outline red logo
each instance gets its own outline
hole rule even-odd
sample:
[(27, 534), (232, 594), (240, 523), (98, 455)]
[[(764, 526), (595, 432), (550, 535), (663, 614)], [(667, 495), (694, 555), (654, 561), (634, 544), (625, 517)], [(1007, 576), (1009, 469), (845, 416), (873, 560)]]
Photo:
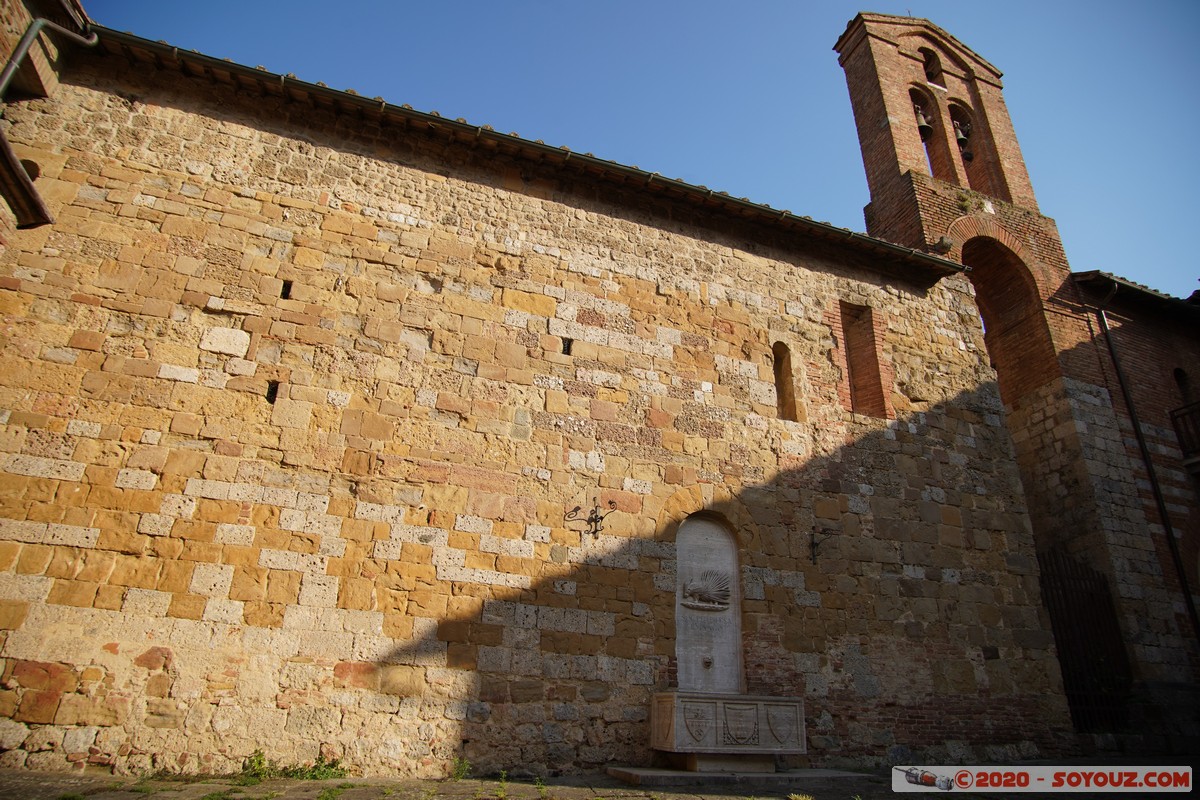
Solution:
[(974, 781), (972, 773), (967, 770), (960, 770), (955, 775), (954, 779), (956, 787), (963, 788), (969, 788), (973, 785)]

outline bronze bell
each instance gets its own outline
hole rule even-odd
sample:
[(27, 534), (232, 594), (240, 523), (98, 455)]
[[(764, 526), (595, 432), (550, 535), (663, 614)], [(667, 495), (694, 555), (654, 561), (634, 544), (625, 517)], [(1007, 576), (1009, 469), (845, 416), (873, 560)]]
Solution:
[(928, 141), (933, 132), (933, 128), (924, 116), (922, 108), (918, 105), (914, 105), (917, 127), (920, 137), (922, 141)]
[(969, 142), (969, 128), (964, 131), (964, 125), (956, 121), (953, 124), (956, 140), (959, 147), (965, 149)]

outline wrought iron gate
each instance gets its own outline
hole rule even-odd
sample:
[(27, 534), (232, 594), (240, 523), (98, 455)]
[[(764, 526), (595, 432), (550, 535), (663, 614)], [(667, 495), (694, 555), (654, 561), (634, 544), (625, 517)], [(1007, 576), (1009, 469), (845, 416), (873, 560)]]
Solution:
[(1128, 705), (1132, 677), (1107, 579), (1103, 574), (1057, 550), (1038, 555), (1041, 572), (1041, 587), (1043, 602), (1049, 613), (1056, 642), (1065, 690), (1075, 728), (1081, 732), (1110, 732), (1122, 730), (1127, 726), (1129, 713)]

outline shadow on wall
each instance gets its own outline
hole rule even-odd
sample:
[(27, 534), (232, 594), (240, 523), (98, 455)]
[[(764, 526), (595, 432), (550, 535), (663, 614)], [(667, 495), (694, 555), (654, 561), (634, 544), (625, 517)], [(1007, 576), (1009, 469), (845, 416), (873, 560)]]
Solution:
[[(1041, 611), (1035, 550), (1012, 449), (993, 385), (890, 422), (859, 415), (845, 424), (846, 442), (830, 448), (831, 433), (810, 422), (730, 419), (726, 410), (696, 403), (694, 436), (709, 438), (713, 473), (698, 473), (701, 456), (667, 450), (651, 426), (613, 425), (613, 435), (593, 435), (599, 454), (661, 467), (670, 496), (649, 494), (654, 485), (589, 464), (571, 468), (574, 487), (547, 484), (543, 505), (571, 495), (558, 514), (593, 499), (583, 480), (623, 487), (600, 489), (597, 500), (618, 506), (597, 537), (566, 525), (522, 526), (524, 539), (492, 522), (504, 513), (412, 509), (354, 570), (367, 607), (384, 595), (410, 630), (384, 630), (408, 641), (374, 661), (364, 655), (329, 664), (305, 654), (275, 672), (263, 665), (298, 638), (324, 636), (317, 627), (291, 626), (274, 641), (285, 612), (253, 619), (231, 603), (211, 626), (237, 640), (223, 668), (246, 675), (263, 707), (247, 711), (225, 703), (232, 679), (219, 668), (204, 676), (218, 702), (196, 699), (197, 674), (175, 696), (158, 684), (128, 703), (148, 728), (134, 734), (141, 754), (204, 748), (192, 734), (219, 738), (222, 758), (239, 758), (270, 736), (362, 764), (403, 765), (427, 773), (447, 770), (454, 757), (465, 757), (480, 770), (545, 774), (648, 761), (650, 695), (679, 682), (676, 654), (677, 530), (693, 514), (719, 520), (737, 546), (742, 679), (746, 693), (805, 697), (810, 757), (823, 764), (987, 759), (1002, 762), (1062, 752), (1070, 728), (1045, 614)], [(338, 146), (334, 119), (307, 107), (253, 98), (253, 111), (231, 112), (223, 89), (215, 86), (199, 110), (252, 125), (263, 107), (282, 113), (272, 126), (289, 137), (308, 130), (312, 141), (284, 172), (268, 157), (251, 164), (254, 148), (225, 148), (233, 161), (210, 174), (221, 186), (261, 172), (260, 189), (282, 191), (340, 185), (346, 170), (355, 176), (354, 198), (375, 198), (387, 173), (357, 168), (358, 153), (379, 146), (397, 163), (445, 169), (418, 145), (373, 127), (356, 131), (351, 153), (321, 161), (312, 150)], [(195, 241), (204, 279), (232, 285), (241, 275), (227, 249)], [(319, 611), (338, 602), (334, 576), (296, 606), (300, 573), (288, 565), (287, 611)], [(293, 532), (264, 508), (265, 520), (246, 519), (246, 549), (266, 532), (279, 553), (292, 546)], [(576, 187), (579, 206), (637, 224), (642, 218), (610, 202), (620, 191)], [(288, 479), (355, 478), (326, 464), (285, 461)], [(335, 349), (315, 348), (310, 370), (354, 377), (356, 365), (334, 359)], [(151, 646), (133, 664), (165, 685), (170, 660)], [(160, 621), (167, 609), (120, 607), (110, 607), (113, 618)], [(687, 228), (724, 247), (745, 237), (726, 223), (718, 229)], [(726, 429), (749, 424), (763, 445), (752, 448), (728, 442)], [(186, 582), (173, 590), (199, 617), (207, 603)], [(313, 299), (342, 276), (324, 268), (311, 271)], [(93, 399), (129, 404), (128, 381)], [(828, 268), (816, 247), (795, 259), (797, 266)], [(455, 176), (478, 182), (485, 171), (475, 162), (455, 167)], [(167, 89), (150, 87), (156, 104), (189, 106)], [(130, 642), (153, 638), (130, 623)], [(684, 224), (661, 216), (655, 220), (669, 230)], [(297, 426), (288, 433), (309, 438), (315, 431)], [(323, 447), (344, 465), (343, 448)], [(193, 473), (171, 475), (180, 486)], [(267, 405), (253, 394), (257, 415)]]
[[(805, 697), (810, 759), (817, 763), (893, 763), (914, 759), (1012, 759), (1059, 753), (1070, 747), (1070, 724), (1046, 616), (1041, 609), (1034, 544), (999, 404), (991, 390), (960, 394), (950, 402), (893, 422), (856, 418), (863, 433), (832, 453), (813, 453), (804, 426), (788, 426), (798, 450), (782, 453), (774, 421), (763, 429), (786, 468), (770, 480), (729, 496), (716, 483), (695, 483), (662, 500), (602, 489), (599, 504), (617, 503), (599, 536), (556, 527), (545, 532), (550, 555), (543, 577), (519, 588), (486, 587), (471, 579), (498, 575), (507, 548), (525, 544), (463, 529), (481, 522), (459, 516), (453, 532), (410, 525), (393, 525), (393, 540), (428, 556), (441, 579), (451, 578), (461, 611), (443, 616), (378, 663), (339, 664), (345, 683), (403, 696), (401, 717), (420, 718), (418, 755), (430, 765), (464, 757), (479, 770), (546, 775), (616, 763), (648, 764), (650, 695), (679, 685), (676, 652), (676, 535), (682, 522), (695, 514), (719, 521), (736, 541), (741, 605), (741, 650), (745, 693)], [(454, 555), (454, 547), (466, 548), (466, 562)]]

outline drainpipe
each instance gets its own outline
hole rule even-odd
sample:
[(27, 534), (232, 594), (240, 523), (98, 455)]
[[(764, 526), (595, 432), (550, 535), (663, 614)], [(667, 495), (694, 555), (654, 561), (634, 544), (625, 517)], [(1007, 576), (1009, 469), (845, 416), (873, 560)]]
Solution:
[[(4, 172), (0, 180), (0, 189), (15, 215), (18, 228), (30, 228), (50, 223), (53, 219), (21, 162), (17, 157), (2, 130), (0, 130), (0, 172)], [(44, 18), (37, 18), (31, 22), (0, 74), (0, 102), (2, 102), (19, 67), (43, 29), (47, 27), (73, 41), (89, 47), (98, 43), (98, 36), (94, 31), (85, 37)]]
[(93, 31), (86, 37), (76, 33), (45, 18), (37, 18), (31, 22), (14, 50), (0, 75), (0, 101), (4, 97), (18, 68), (43, 28), (48, 27), (76, 42), (86, 46), (94, 46), (98, 41), (98, 35)]
[(1097, 314), (1114, 367), (1117, 380), (1125, 403), (1151, 487), (1157, 509), (1166, 535), (1167, 541), (1192, 626), (1194, 636), (1200, 643), (1200, 621), (1187, 578), (1183, 562), (1170, 520), (1164, 496), (1156, 475), (1150, 452), (1136, 412), (1131, 392), (1123, 371), (1105, 309), (1119, 290), (1119, 283), (1113, 281), (1111, 290), (1096, 310)]

